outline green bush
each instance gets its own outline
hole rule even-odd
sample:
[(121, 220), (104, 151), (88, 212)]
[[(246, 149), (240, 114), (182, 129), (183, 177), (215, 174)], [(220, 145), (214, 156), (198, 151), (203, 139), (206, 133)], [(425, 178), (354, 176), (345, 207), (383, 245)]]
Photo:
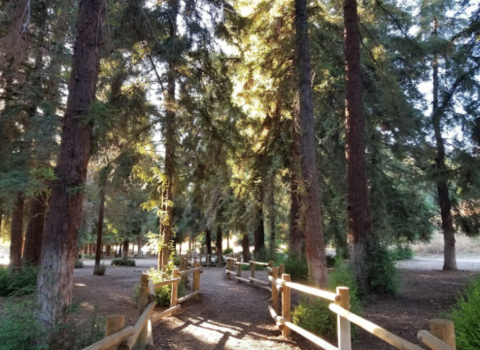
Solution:
[(76, 260), (75, 263), (75, 268), (84, 268), (84, 263), (82, 261), (78, 260)]
[[(312, 332), (331, 339), (335, 338), (336, 332), (336, 314), (330, 311), (328, 305), (332, 302), (319, 298), (310, 296), (302, 295), (300, 299), (299, 305), (295, 307), (292, 313), (292, 319), (295, 324)], [(350, 291), (351, 311), (357, 314), (361, 311), (358, 295), (358, 290), (353, 273), (348, 265), (337, 266), (334, 270), (329, 273), (328, 290), (335, 292), (337, 286), (344, 286), (349, 287)]]
[(394, 260), (405, 260), (412, 259), (414, 256), (414, 252), (408, 244), (405, 245), (399, 244), (392, 250), (391, 251), (391, 255)]
[(24, 266), (21, 270), (13, 272), (10, 268), (0, 268), (0, 296), (17, 296), (30, 294), (35, 291), (37, 276), (38, 272), (38, 268), (34, 266)]
[(111, 265), (114, 266), (136, 266), (135, 260), (129, 259), (118, 258), (114, 258), (113, 260), (112, 258)]
[[(172, 285), (168, 285), (155, 289), (156, 303), (160, 306), (170, 306), (171, 294)], [(148, 272), (153, 283), (156, 284), (166, 280), (163, 276), (163, 273), (157, 269), (151, 268)], [(182, 283), (178, 283), (178, 293), (177, 298), (184, 296), (184, 287)], [(136, 284), (134, 288), (134, 299), (138, 301), (139, 295), (140, 284)], [(172, 279), (169, 276), (168, 279)]]
[(84, 255), (83, 253), (82, 258), (87, 259), (95, 259), (95, 255), (85, 254)]
[(233, 249), (232, 248), (228, 248), (224, 250), (223, 249), (223, 253), (224, 255), (233, 253)]
[(476, 350), (480, 349), (480, 338), (479, 334), (480, 316), (480, 279), (477, 279), (469, 285), (465, 295), (458, 298), (450, 313), (445, 316), (445, 318), (452, 320), (455, 325), (456, 345), (458, 350)]
[(98, 267), (94, 269), (94, 274), (96, 275), (103, 276), (105, 274), (107, 267), (107, 266), (102, 263), (102, 264), (98, 266)]
[(385, 245), (378, 243), (372, 245), (367, 253), (365, 261), (366, 269), (368, 278), (367, 283), (368, 292), (376, 294), (395, 294), (398, 290), (400, 284), (399, 281), (398, 271), (391, 253)]
[[(308, 267), (307, 262), (305, 257), (300, 258), (294, 255), (290, 255), (282, 261), (285, 265), (285, 273), (290, 274), (292, 281), (306, 281), (308, 278)], [(277, 264), (274, 265), (277, 266)]]

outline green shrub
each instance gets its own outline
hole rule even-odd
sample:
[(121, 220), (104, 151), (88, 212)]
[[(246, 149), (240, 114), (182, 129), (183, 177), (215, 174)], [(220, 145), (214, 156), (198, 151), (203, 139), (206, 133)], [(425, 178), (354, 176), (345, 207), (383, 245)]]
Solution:
[(94, 274), (96, 275), (103, 276), (105, 274), (107, 267), (107, 266), (102, 263), (102, 264), (98, 266), (98, 267), (94, 269)]
[[(156, 303), (160, 306), (170, 306), (171, 294), (172, 284), (155, 289)], [(151, 268), (148, 272), (153, 283), (153, 284), (157, 284), (172, 277), (168, 277), (167, 279), (163, 278), (163, 273), (157, 269)], [(177, 297), (179, 298), (184, 295), (184, 287), (182, 283), (178, 283), (178, 293)], [(134, 299), (138, 301), (139, 295), (140, 284), (136, 284), (134, 288)]]
[(87, 259), (95, 259), (95, 255), (88, 254), (84, 254), (83, 253), (82, 258)]
[(403, 244), (399, 244), (392, 250), (391, 251), (391, 255), (394, 260), (405, 260), (412, 259), (414, 256), (414, 252), (408, 244), (402, 245)]
[(469, 285), (465, 295), (458, 298), (450, 313), (445, 316), (445, 318), (452, 320), (455, 325), (456, 345), (458, 350), (476, 350), (480, 349), (480, 338), (479, 334), (480, 316), (480, 279), (477, 279)]
[(290, 274), (292, 281), (306, 281), (308, 278), (308, 267), (307, 262), (305, 257), (300, 258), (293, 255), (289, 255), (283, 262), (285, 265), (285, 273)]
[(78, 260), (76, 260), (75, 263), (75, 268), (84, 268), (84, 263), (82, 261)]
[(17, 296), (30, 294), (35, 291), (37, 276), (38, 272), (38, 268), (34, 266), (25, 266), (20, 270), (14, 272), (8, 268), (0, 268), (0, 296)]
[[(336, 332), (336, 314), (330, 311), (328, 305), (332, 302), (320, 298), (304, 295), (302, 294), (299, 305), (295, 307), (292, 313), (292, 319), (295, 324), (312, 332), (331, 339), (335, 338)], [(357, 314), (361, 311), (358, 295), (358, 290), (353, 273), (348, 265), (337, 266), (334, 270), (329, 273), (328, 290), (335, 292), (337, 286), (344, 286), (349, 287), (350, 293), (351, 311)]]
[(114, 258), (113, 260), (112, 258), (111, 265), (114, 266), (134, 266), (136, 265), (135, 260), (129, 259), (118, 258)]
[(367, 253), (365, 261), (367, 275), (368, 277), (367, 284), (368, 292), (376, 294), (394, 294), (398, 291), (399, 285), (399, 280), (398, 271), (391, 253), (385, 245), (378, 243), (372, 245)]
[(228, 248), (224, 250), (223, 249), (223, 253), (224, 255), (233, 253), (233, 249), (232, 248)]

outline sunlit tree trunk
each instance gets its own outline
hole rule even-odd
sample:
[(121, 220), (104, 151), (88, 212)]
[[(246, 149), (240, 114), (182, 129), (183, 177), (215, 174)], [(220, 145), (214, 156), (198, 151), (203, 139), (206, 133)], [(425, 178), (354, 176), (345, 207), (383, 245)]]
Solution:
[(94, 100), (99, 70), (100, 50), (102, 43), (102, 19), (106, 1), (102, 0), (84, 0), (80, 2), (76, 37), (74, 45), (73, 64), (70, 74), (69, 91), (63, 125), (60, 150), (55, 171), (56, 177), (51, 187), (52, 191), (45, 226), (37, 285), (37, 299), (40, 309), (37, 317), (49, 327), (55, 324), (65, 315), (64, 311), (72, 300), (73, 278), (77, 238), (81, 222), (83, 194), (92, 140), (93, 123), (86, 119), (90, 112)]
[(302, 184), (304, 193), (301, 204), (304, 215), (305, 252), (307, 259), (309, 278), (320, 287), (324, 288), (327, 284), (327, 273), (326, 256), (321, 216), (320, 188), (318, 181), (316, 157), (315, 128), (313, 101), (313, 93), (311, 85), (311, 69), (308, 30), (308, 23), (307, 4), (306, 0), (295, 0), (295, 17), (297, 60), (296, 58), (300, 104), (301, 152), (301, 164), (303, 179)]

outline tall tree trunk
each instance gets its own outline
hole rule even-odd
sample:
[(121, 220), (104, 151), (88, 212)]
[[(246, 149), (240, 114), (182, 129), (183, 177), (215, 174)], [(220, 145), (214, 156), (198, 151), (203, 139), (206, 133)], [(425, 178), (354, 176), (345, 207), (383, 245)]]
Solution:
[(368, 201), (368, 194), (365, 153), (365, 125), (363, 109), (360, 52), (360, 36), (358, 25), (357, 5), (356, 0), (344, 0), (344, 34), (345, 42), (344, 47), (346, 62), (346, 145), (347, 171), (347, 193), (348, 235), (350, 247), (350, 260), (357, 280), (362, 290), (366, 291), (368, 278), (364, 260), (367, 253), (371, 238), (371, 224)]
[(111, 254), (111, 246), (109, 243), (106, 247), (106, 256), (110, 256)]
[(276, 234), (275, 215), (275, 172), (272, 172), (269, 177), (270, 182), (269, 189), (267, 195), (268, 220), (269, 224), (270, 236), (269, 246), (270, 250), (270, 257), (273, 258), (275, 253), (275, 238)]
[(217, 266), (221, 266), (223, 258), (222, 259), (223, 254), (222, 249), (222, 242), (223, 240), (222, 229), (221, 225), (217, 225), (216, 242), (217, 262)]
[[(1, 235), (2, 228), (3, 218), (3, 209), (0, 205), (0, 237)], [(0, 204), (1, 206), (1, 202)]]
[(38, 265), (41, 254), (42, 240), (45, 221), (47, 194), (43, 191), (29, 200), (29, 220), (27, 225), (24, 249), (23, 260), (24, 264)]
[[(445, 150), (444, 141), (442, 135), (442, 111), (439, 107), (439, 87), (438, 56), (435, 52), (432, 64), (433, 95), (432, 112), (432, 122), (435, 136), (437, 155), (435, 160), (437, 172), (437, 185), (438, 201), (441, 213), (442, 228), (444, 239), (444, 261), (443, 270), (457, 270), (455, 243), (456, 243), (451, 210), (451, 203), (449, 193), (449, 186), (446, 177), (448, 169), (445, 163)], [(438, 22), (436, 18), (434, 20), (434, 36), (438, 36)]]
[(137, 255), (140, 259), (141, 258), (143, 257), (142, 246), (143, 248), (142, 235), (140, 232), (137, 239), (138, 250), (137, 251)]
[(95, 264), (93, 273), (96, 275), (103, 275), (104, 272), (100, 271), (100, 263), (102, 251), (102, 244), (103, 226), (104, 212), (105, 206), (106, 184), (102, 182), (100, 189), (100, 195), (99, 212), (97, 230), (97, 245), (96, 243), (97, 248), (95, 252)]
[(48, 326), (56, 325), (65, 314), (64, 310), (72, 302), (73, 277), (76, 246), (82, 211), (83, 193), (91, 147), (93, 122), (87, 120), (94, 99), (99, 70), (100, 52), (102, 41), (102, 18), (106, 2), (102, 0), (82, 0), (80, 4), (72, 67), (66, 111), (63, 121), (62, 138), (55, 172), (57, 179), (53, 182), (43, 239), (40, 267), (37, 282), (37, 301), (40, 307), (38, 318)]
[(211, 236), (211, 231), (208, 229), (207, 228), (205, 232), (206, 238), (206, 251), (208, 255), (211, 255), (212, 253)]
[(22, 265), (22, 258), (23, 236), (23, 225), (24, 203), (24, 196), (22, 192), (18, 192), (14, 207), (12, 216), (11, 231), (10, 258), (10, 268), (15, 269), (20, 269)]
[[(176, 83), (176, 76), (174, 59), (175, 53), (171, 52), (171, 57), (168, 63), (167, 82), (166, 114), (165, 123), (165, 174), (166, 182), (164, 186), (163, 194), (162, 213), (160, 233), (163, 240), (163, 244), (159, 255), (158, 268), (161, 271), (165, 265), (167, 267), (172, 251), (171, 243), (173, 238), (173, 209), (174, 191), (175, 161), (175, 137), (176, 99), (175, 95)], [(171, 43), (176, 43), (177, 27), (177, 17), (179, 9), (179, 0), (168, 0), (169, 14), (169, 32)], [(173, 44), (172, 49), (176, 47)]]
[(129, 240), (127, 239), (128, 240), (124, 240), (123, 245), (122, 259), (126, 260), (128, 259), (129, 247)]
[(299, 108), (298, 103), (295, 103), (294, 111), (292, 121), (292, 137), (290, 163), (290, 192), (291, 200), (290, 213), (289, 250), (290, 256), (294, 256), (299, 259), (303, 256), (304, 238), (303, 230), (300, 224), (300, 195), (298, 192), (298, 187), (301, 177), (301, 164), (300, 166), (301, 149), (300, 145), (301, 141), (299, 119)]
[(302, 198), (302, 210), (304, 217), (305, 250), (307, 259), (309, 278), (320, 287), (324, 288), (327, 284), (327, 274), (326, 255), (321, 217), (320, 190), (318, 180), (316, 158), (315, 127), (313, 104), (313, 93), (311, 85), (311, 69), (308, 32), (308, 23), (307, 4), (306, 0), (295, 0), (295, 7), (296, 44), (297, 54), (297, 69), (299, 89), (300, 107), (301, 147), (301, 165), (303, 178), (304, 194)]
[(260, 258), (260, 255), (264, 253), (265, 245), (265, 240), (264, 217), (263, 207), (264, 193), (264, 188), (263, 184), (258, 187), (257, 192), (258, 190), (257, 197), (258, 195), (257, 204), (257, 211), (256, 216), (257, 222), (256, 227), (254, 231), (254, 250), (255, 258), (258, 259)]
[(243, 234), (242, 241), (242, 253), (244, 262), (249, 262), (251, 258), (250, 253), (250, 247), (248, 234)]

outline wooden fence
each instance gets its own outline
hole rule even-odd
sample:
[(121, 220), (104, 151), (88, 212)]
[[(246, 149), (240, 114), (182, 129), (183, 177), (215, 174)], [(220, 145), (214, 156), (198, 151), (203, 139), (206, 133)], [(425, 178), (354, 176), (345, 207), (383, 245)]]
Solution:
[[(335, 293), (296, 283), (291, 282), (290, 275), (285, 273), (284, 266), (275, 267), (272, 260), (268, 263), (257, 262), (253, 260), (247, 263), (234, 258), (227, 258), (226, 276), (229, 280), (233, 274), (238, 281), (254, 283), (269, 284), (262, 280), (255, 278), (255, 265), (265, 266), (268, 270), (268, 279), (270, 283), (272, 295), (271, 300), (268, 306), (271, 315), (284, 336), (287, 337), (291, 335), (291, 331), (298, 333), (320, 347), (326, 350), (351, 350), (351, 322), (400, 350), (425, 350), (420, 347), (355, 314), (350, 312), (350, 296), (348, 287), (337, 287)], [(331, 301), (329, 308), (333, 313), (337, 314), (337, 347), (331, 344), (325, 340), (291, 322), (291, 289), (310, 295)], [(437, 319), (430, 321), (430, 332), (424, 330), (418, 331), (417, 338), (431, 350), (456, 350), (454, 327), (453, 321)], [(241, 277), (241, 266), (247, 266), (251, 267), (251, 276), (247, 278)], [(237, 265), (237, 272), (233, 271), (233, 265)], [(281, 309), (281, 315), (277, 314)]]
[[(98, 342), (84, 349), (85, 350), (131, 350), (136, 345), (138, 350), (149, 350), (153, 349), (152, 324), (169, 315), (173, 315), (181, 306), (180, 304), (192, 298), (200, 299), (200, 276), (202, 269), (200, 262), (194, 262), (193, 268), (182, 270), (176, 267), (173, 271), (173, 278), (169, 280), (158, 283), (154, 285), (148, 274), (144, 273), (141, 275), (138, 305), (139, 317), (134, 326), (125, 327), (123, 315), (117, 315), (107, 316), (105, 338)], [(151, 315), (155, 307), (155, 289), (172, 284), (170, 307), (159, 314), (152, 317)], [(178, 283), (189, 274), (193, 274), (193, 284), (191, 293), (178, 299)]]

